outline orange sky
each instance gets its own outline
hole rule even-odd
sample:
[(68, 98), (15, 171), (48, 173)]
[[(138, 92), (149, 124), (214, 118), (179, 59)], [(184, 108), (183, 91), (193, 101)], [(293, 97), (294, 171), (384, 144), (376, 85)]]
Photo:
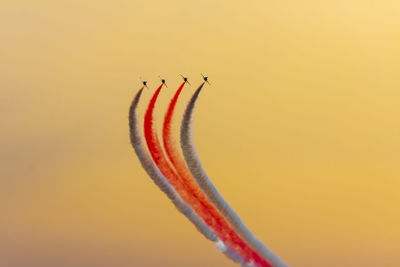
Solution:
[(179, 74), (187, 75), (194, 86), (185, 88), (179, 103), (174, 133), (178, 134), (179, 121), (185, 104), (201, 80), (200, 71), (209, 75), (212, 86), (203, 89), (195, 112), (194, 139), (204, 167), (220, 191), (256, 235), (293, 267), (375, 266), (400, 267), (398, 252), (400, 245), (400, 138), (400, 75), (400, 1), (260, 1), (114, 1), (44, 1), (3, 1), (0, 7), (0, 115), (0, 266), (235, 266), (202, 237), (155, 186), (142, 169), (129, 143), (127, 114), (130, 102), (140, 86), (139, 76), (149, 79), (150, 91), (145, 91), (139, 110), (141, 117), (151, 94), (159, 83), (157, 75), (165, 76), (169, 86), (160, 96), (157, 110), (159, 127), (168, 101), (181, 82)]

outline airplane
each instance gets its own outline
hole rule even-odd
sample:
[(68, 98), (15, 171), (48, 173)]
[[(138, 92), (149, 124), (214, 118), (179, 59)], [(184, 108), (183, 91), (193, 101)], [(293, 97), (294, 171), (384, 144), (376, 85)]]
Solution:
[(183, 76), (183, 75), (180, 74), (180, 75), (183, 79), (184, 81), (190, 85), (192, 85), (188, 82), (188, 78)]
[(203, 75), (202, 73), (201, 76), (202, 76), (204, 81), (208, 83), (210, 86), (209, 80), (208, 82), (208, 77)]
[(166, 84), (166, 80), (161, 78), (162, 77), (158, 76), (163, 84), (168, 88), (168, 86)]
[(140, 78), (142, 82), (144, 87), (148, 88), (147, 83), (147, 81), (143, 81), (142, 78)]

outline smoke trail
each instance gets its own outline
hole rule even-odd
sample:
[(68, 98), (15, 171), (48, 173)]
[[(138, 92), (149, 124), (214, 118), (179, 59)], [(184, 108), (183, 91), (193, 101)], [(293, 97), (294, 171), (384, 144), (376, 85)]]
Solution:
[(246, 267), (247, 265), (246, 261), (245, 260), (240, 254), (230, 247), (225, 244), (222, 240), (220, 240), (214, 243), (214, 244), (216, 248), (227, 256), (232, 260), (237, 263), (239, 263), (243, 266)]
[(181, 147), (187, 164), (192, 174), (195, 178), (200, 187), (201, 187), (211, 201), (232, 225), (234, 228), (247, 242), (253, 248), (272, 263), (276, 267), (289, 267), (282, 260), (253, 235), (253, 234), (242, 221), (235, 211), (230, 206), (226, 200), (221, 195), (211, 181), (203, 168), (198, 156), (193, 142), (191, 138), (191, 126), (192, 114), (199, 95), (202, 89), (202, 84), (195, 92), (187, 106), (182, 120), (181, 129)]
[(173, 165), (180, 176), (186, 177), (190, 178), (186, 180), (191, 183), (192, 187), (197, 188), (197, 190), (201, 190), (196, 183), (194, 178), (190, 172), (184, 160), (179, 153), (175, 146), (175, 143), (172, 136), (171, 129), (172, 123), (172, 119), (174, 112), (175, 107), (178, 99), (185, 83), (185, 81), (178, 89), (175, 94), (171, 100), (164, 118), (163, 129), (163, 142), (167, 155)]
[(198, 230), (201, 233), (208, 239), (218, 246), (225, 246), (225, 250), (221, 251), (235, 262), (244, 264), (244, 259), (229, 247), (224, 244), (209, 227), (205, 224), (201, 218), (196, 215), (193, 211), (179, 196), (154, 164), (143, 143), (139, 129), (136, 116), (136, 109), (140, 99), (144, 87), (142, 87), (137, 94), (132, 102), (129, 112), (129, 117), (130, 137), (131, 143), (143, 167), (153, 181), (167, 196), (173, 203), (177, 209), (189, 219)]
[[(172, 119), (174, 112), (175, 107), (180, 94), (186, 82), (183, 82), (178, 89), (175, 94), (170, 103), (164, 118), (163, 131), (163, 143), (168, 157), (171, 161), (179, 175), (184, 177), (188, 177), (187, 182), (191, 183), (193, 188), (198, 187), (198, 186), (186, 165), (185, 161), (180, 155), (175, 147), (174, 141), (172, 137), (171, 130)], [(215, 243), (216, 248), (225, 254), (234, 261), (241, 264), (245, 267), (245, 261), (241, 255), (239, 254), (220, 240)]]
[[(213, 229), (220, 239), (237, 252), (248, 262), (253, 261), (260, 266), (271, 266), (269, 262), (247, 245), (235, 231), (230, 226), (226, 220), (208, 200), (206, 196), (197, 185), (195, 187), (188, 179), (188, 177), (178, 175), (168, 161), (164, 154), (157, 135), (153, 122), (153, 115), (154, 107), (162, 86), (160, 86), (154, 94), (148, 106), (145, 116), (145, 136), (150, 153), (156, 165), (174, 188), (180, 195), (195, 211), (205, 222), (209, 226)], [(201, 87), (205, 84), (203, 83)]]
[(143, 91), (143, 86), (137, 94), (132, 102), (129, 112), (129, 117), (130, 137), (131, 143), (143, 167), (153, 181), (167, 196), (173, 203), (178, 210), (185, 215), (206, 238), (214, 242), (218, 242), (218, 239), (216, 235), (193, 211), (179, 196), (154, 164), (143, 143), (141, 135), (138, 126), (136, 115), (136, 109)]

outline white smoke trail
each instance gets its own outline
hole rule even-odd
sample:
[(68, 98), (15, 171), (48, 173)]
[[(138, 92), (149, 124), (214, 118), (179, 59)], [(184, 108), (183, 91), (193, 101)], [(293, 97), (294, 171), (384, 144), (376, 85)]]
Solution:
[(217, 236), (192, 209), (192, 208), (183, 201), (159, 170), (154, 163), (151, 157), (147, 151), (142, 140), (142, 137), (138, 125), (136, 115), (136, 109), (143, 91), (143, 86), (137, 94), (132, 102), (129, 112), (129, 119), (130, 137), (131, 143), (143, 167), (153, 181), (167, 196), (181, 213), (185, 215), (204, 236), (211, 241), (213, 241), (217, 248), (224, 247), (223, 253), (235, 262), (243, 263), (242, 257), (229, 247), (226, 246), (223, 241), (217, 238)]
[(227, 201), (223, 198), (211, 181), (202, 166), (191, 137), (191, 127), (192, 115), (196, 102), (204, 84), (203, 82), (198, 89), (194, 93), (185, 110), (181, 125), (180, 142), (184, 157), (191, 172), (199, 185), (206, 194), (210, 200), (226, 218), (232, 225), (239, 235), (246, 240), (249, 245), (264, 257), (269, 260), (272, 265), (276, 267), (288, 267), (289, 265), (285, 264), (278, 256), (269, 249), (260, 241), (259, 241), (243, 222), (237, 214), (230, 206)]

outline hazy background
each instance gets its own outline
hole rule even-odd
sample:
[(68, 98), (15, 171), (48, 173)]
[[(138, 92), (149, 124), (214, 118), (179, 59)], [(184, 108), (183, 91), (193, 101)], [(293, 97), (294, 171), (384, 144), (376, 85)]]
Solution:
[(173, 206), (143, 171), (129, 143), (127, 114), (131, 99), (140, 87), (140, 76), (149, 80), (150, 90), (145, 92), (139, 109), (141, 117), (151, 94), (159, 83), (157, 76), (164, 75), (170, 87), (162, 92), (157, 110), (159, 126), (162, 122), (162, 114), (169, 99), (180, 83), (179, 73), (187, 75), (194, 86), (185, 88), (180, 102), (175, 125), (177, 133), (183, 107), (201, 80), (200, 72), (208, 74), (212, 85), (203, 91), (195, 113), (195, 142), (204, 166), (220, 191), (260, 239), (294, 267), (375, 266), (400, 267), (400, 104), (400, 2), (359, 0), (335, 1), (131, 1), (6, 1), (0, 3), (0, 267), (53, 266), (236, 266), (215, 250)]

